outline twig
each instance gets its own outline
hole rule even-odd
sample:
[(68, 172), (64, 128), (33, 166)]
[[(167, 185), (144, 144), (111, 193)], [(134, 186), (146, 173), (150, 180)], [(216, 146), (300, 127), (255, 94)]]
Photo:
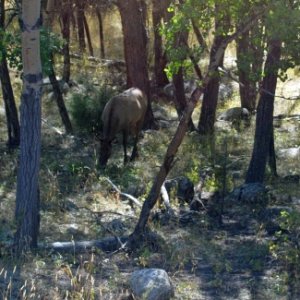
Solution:
[(118, 192), (121, 196), (123, 196), (127, 198), (136, 204), (137, 206), (142, 207), (142, 205), (139, 201), (138, 199), (131, 195), (130, 194), (121, 192), (121, 191), (110, 179), (106, 177), (101, 177), (104, 179), (108, 182), (110, 183), (114, 190)]

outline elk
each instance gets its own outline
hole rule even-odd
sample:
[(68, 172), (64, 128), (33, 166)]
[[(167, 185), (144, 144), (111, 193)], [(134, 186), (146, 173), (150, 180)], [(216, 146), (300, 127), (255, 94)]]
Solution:
[(123, 135), (124, 163), (125, 165), (128, 161), (127, 152), (127, 139), (130, 134), (134, 136), (134, 143), (132, 153), (130, 159), (132, 162), (138, 155), (137, 145), (139, 133), (141, 130), (147, 108), (147, 99), (144, 93), (139, 88), (131, 88), (115, 96), (109, 100), (105, 106), (102, 114), (103, 130), (103, 134), (101, 139), (99, 164), (101, 168), (105, 168), (112, 151), (112, 142), (117, 133), (121, 132)]

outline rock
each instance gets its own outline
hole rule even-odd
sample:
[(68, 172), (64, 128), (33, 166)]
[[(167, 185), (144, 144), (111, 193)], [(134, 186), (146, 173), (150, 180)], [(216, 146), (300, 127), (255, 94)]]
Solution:
[(130, 280), (130, 285), (134, 295), (135, 299), (152, 300), (167, 300), (174, 296), (174, 290), (170, 282), (168, 275), (165, 270), (161, 269), (156, 269), (152, 268), (150, 269), (144, 269), (138, 270), (132, 273)]
[(247, 183), (249, 184), (244, 184), (239, 187), (235, 189), (226, 197), (225, 202), (238, 202), (246, 204), (257, 204), (261, 206), (266, 206), (268, 201), (267, 191), (268, 193), (268, 191), (266, 187), (261, 183)]
[(283, 158), (298, 158), (300, 154), (300, 147), (291, 147), (293, 148), (282, 149), (278, 151), (278, 157)]
[[(191, 98), (190, 97), (192, 93), (195, 89), (197, 86), (195, 81), (193, 80), (189, 80), (184, 82), (184, 91), (187, 98)], [(175, 88), (173, 82), (172, 82), (168, 84), (163, 88), (164, 93), (169, 97), (171, 98), (175, 97)]]
[(219, 89), (219, 93), (218, 97), (219, 101), (223, 102), (229, 98), (232, 97), (233, 92), (233, 88), (232, 84), (228, 83), (227, 84), (223, 83), (220, 83)]
[(191, 180), (184, 176), (180, 176), (182, 177), (173, 178), (175, 179), (166, 180), (164, 184), (168, 194), (170, 195), (171, 190), (175, 188), (177, 198), (181, 204), (188, 203), (189, 203), (193, 200), (194, 196), (194, 185), (192, 181), (191, 183)]
[(250, 115), (250, 113), (246, 108), (238, 107), (234, 107), (232, 108), (231, 108), (222, 113), (218, 118), (218, 120), (226, 121), (231, 122), (235, 121), (239, 121), (243, 119), (249, 119)]

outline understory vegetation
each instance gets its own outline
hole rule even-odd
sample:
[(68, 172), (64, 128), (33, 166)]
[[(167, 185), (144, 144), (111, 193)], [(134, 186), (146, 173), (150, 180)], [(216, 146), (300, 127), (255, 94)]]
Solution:
[[(201, 194), (223, 192), (223, 211), (213, 211), (212, 197), (203, 198), (203, 207), (191, 215), (188, 205), (181, 206), (175, 191), (170, 193), (171, 206), (175, 213), (173, 217), (166, 217), (163, 205), (155, 208), (149, 226), (158, 235), (156, 244), (146, 244), (136, 252), (129, 254), (122, 251), (108, 254), (96, 249), (78, 253), (60, 253), (47, 248), (52, 242), (95, 240), (110, 236), (126, 236), (131, 233), (137, 221), (140, 208), (118, 192), (112, 185), (116, 185), (121, 192), (134, 196), (142, 203), (149, 191), (164, 156), (168, 144), (178, 123), (173, 104), (160, 99), (152, 105), (160, 126), (160, 130), (146, 130), (139, 142), (140, 156), (137, 161), (124, 165), (120, 138), (113, 144), (113, 153), (105, 170), (99, 171), (97, 167), (99, 148), (100, 113), (105, 102), (116, 92), (107, 83), (95, 82), (90, 74), (85, 74), (86, 81), (78, 78), (75, 85), (67, 94), (66, 101), (76, 128), (74, 135), (62, 135), (60, 130), (61, 124), (53, 102), (45, 94), (43, 108), (42, 151), (40, 176), (41, 214), (40, 251), (28, 254), (18, 262), (10, 251), (7, 243), (12, 241), (15, 228), (13, 220), (18, 151), (8, 151), (5, 144), (4, 116), (1, 116), (0, 171), (0, 298), (8, 299), (130, 299), (128, 278), (134, 269), (148, 267), (159, 267), (167, 270), (175, 289), (175, 299), (296, 299), (299, 295), (299, 212), (300, 202), (299, 187), (299, 157), (278, 156), (278, 179), (267, 173), (268, 205), (271, 210), (265, 213), (279, 212), (267, 218), (258, 213), (254, 206), (238, 203), (230, 207), (227, 195), (243, 183), (251, 153), (254, 131), (255, 115), (249, 125), (217, 121), (215, 137), (206, 139), (193, 132), (188, 133), (180, 149), (169, 177), (186, 176), (196, 186), (205, 178)], [(293, 116), (289, 118), (276, 119), (275, 139), (276, 153), (299, 144), (299, 110), (297, 102), (277, 100), (275, 111)], [(234, 92), (232, 97), (218, 106), (218, 114), (237, 103), (237, 96)], [(198, 120), (200, 103), (192, 118)]]

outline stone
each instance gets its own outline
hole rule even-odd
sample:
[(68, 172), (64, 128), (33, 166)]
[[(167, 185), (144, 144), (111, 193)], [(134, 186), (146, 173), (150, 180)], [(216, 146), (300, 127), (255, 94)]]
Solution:
[(138, 270), (132, 273), (130, 280), (130, 285), (134, 295), (135, 299), (152, 300), (167, 300), (171, 299), (174, 295), (174, 290), (166, 271), (162, 269), (151, 268), (149, 269), (144, 269)]
[(218, 118), (218, 120), (231, 122), (238, 121), (244, 119), (249, 119), (250, 115), (250, 113), (246, 108), (238, 107), (233, 107), (220, 114), (220, 115)]

